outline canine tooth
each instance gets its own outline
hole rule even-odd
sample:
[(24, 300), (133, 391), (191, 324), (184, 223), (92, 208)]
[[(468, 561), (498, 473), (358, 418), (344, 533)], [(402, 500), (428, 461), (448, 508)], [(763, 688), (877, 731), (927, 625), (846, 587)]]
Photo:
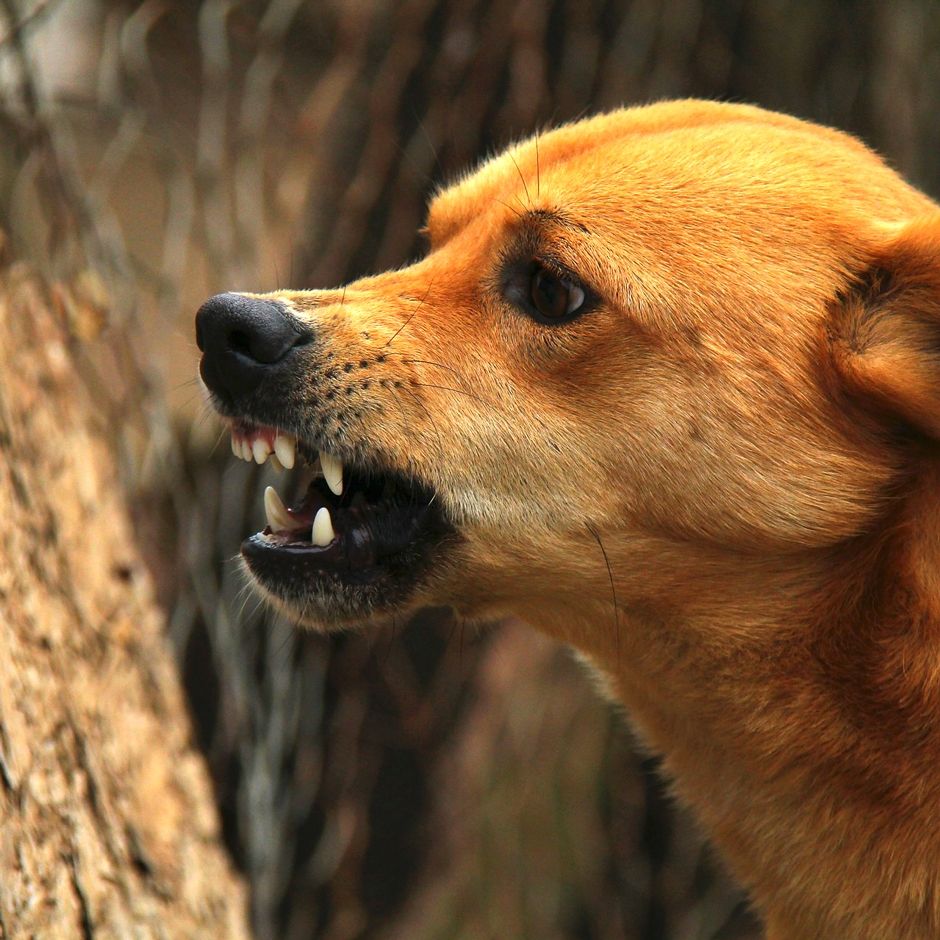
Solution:
[(276, 455), (272, 455), (269, 459), (269, 464), (274, 470), (277, 474), (281, 474), (285, 469), (281, 462)]
[(289, 530), (294, 527), (294, 523), (276, 490), (269, 485), (264, 492), (264, 507), (268, 524), (273, 531)]
[(252, 452), (255, 462), (260, 465), (263, 464), (271, 452), (270, 445), (262, 437), (257, 437), (252, 444)]
[(322, 507), (318, 511), (314, 519), (311, 535), (311, 540), (314, 545), (322, 547), (331, 543), (335, 537), (335, 533), (333, 527), (329, 510), (327, 507)]
[(296, 441), (294, 437), (288, 434), (279, 432), (275, 437), (274, 442), (274, 451), (278, 459), (285, 469), (292, 469), (295, 463)]
[(343, 491), (343, 464), (339, 459), (320, 450), (319, 455), (321, 468), (330, 490), (337, 496), (341, 495)]

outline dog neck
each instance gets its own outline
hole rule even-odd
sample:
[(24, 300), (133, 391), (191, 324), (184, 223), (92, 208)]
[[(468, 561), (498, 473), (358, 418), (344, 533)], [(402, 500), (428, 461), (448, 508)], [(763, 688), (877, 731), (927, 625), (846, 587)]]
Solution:
[[(889, 526), (832, 550), (776, 557), (714, 556), (693, 576), (688, 565), (661, 565), (676, 581), (657, 585), (660, 601), (613, 603), (612, 597), (629, 598), (629, 586), (612, 580), (605, 607), (588, 611), (582, 605), (536, 611), (535, 622), (584, 651), (606, 676), (649, 746), (664, 755), (664, 767), (683, 799), (693, 806), (767, 917), (771, 937), (940, 937), (940, 824), (936, 765), (940, 750), (940, 515), (935, 507), (940, 475), (934, 470), (922, 477)], [(615, 572), (628, 562), (612, 559)]]

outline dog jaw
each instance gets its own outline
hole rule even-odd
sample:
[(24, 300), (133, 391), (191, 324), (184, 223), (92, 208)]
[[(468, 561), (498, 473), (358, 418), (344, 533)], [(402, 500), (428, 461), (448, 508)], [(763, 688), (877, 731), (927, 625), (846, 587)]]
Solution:
[[(937, 877), (940, 733), (935, 671), (912, 664), (935, 659), (937, 539), (933, 539), (937, 368), (931, 350), (939, 347), (938, 209), (856, 141), (833, 131), (748, 107), (677, 101), (591, 118), (518, 145), (439, 195), (429, 211), (430, 253), (414, 265), (336, 290), (270, 294), (316, 335), (287, 387), (242, 402), (244, 415), (288, 430), (353, 465), (389, 469), (418, 479), (431, 490), (449, 531), (414, 581), (374, 603), (347, 583), (319, 601), (290, 607), (318, 625), (400, 616), (422, 603), (450, 604), (472, 620), (512, 614), (575, 646), (601, 669), (766, 914), (774, 938), (940, 936), (940, 888)], [(554, 325), (540, 321), (517, 288), (534, 263), (575, 278), (589, 300), (584, 313)]]

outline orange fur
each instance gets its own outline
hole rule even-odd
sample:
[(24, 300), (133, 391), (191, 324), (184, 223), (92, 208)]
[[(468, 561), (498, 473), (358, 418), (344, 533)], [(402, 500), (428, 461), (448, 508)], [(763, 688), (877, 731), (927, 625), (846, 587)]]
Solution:
[[(649, 745), (663, 754), (679, 795), (694, 808), (763, 913), (771, 940), (927, 940), (940, 934), (940, 209), (857, 141), (844, 134), (752, 107), (680, 100), (593, 117), (522, 142), (440, 193), (429, 208), (429, 255), (407, 268), (357, 282), (342, 290), (271, 294), (313, 325), (338, 362), (370, 364), (343, 380), (359, 417), (336, 435), (350, 447), (410, 470), (432, 484), (460, 535), (407, 606), (450, 602), (465, 619), (516, 616), (581, 650), (607, 678)], [(600, 296), (596, 308), (562, 326), (539, 325), (506, 301), (497, 280), (501, 255), (526, 248), (573, 271)]]

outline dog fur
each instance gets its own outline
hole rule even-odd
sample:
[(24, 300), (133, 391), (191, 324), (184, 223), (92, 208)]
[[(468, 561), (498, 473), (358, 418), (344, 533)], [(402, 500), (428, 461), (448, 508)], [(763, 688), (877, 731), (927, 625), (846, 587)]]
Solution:
[[(430, 603), (448, 603), (470, 621), (516, 616), (580, 650), (601, 672), (684, 799), (693, 807), (764, 916), (770, 940), (929, 940), (940, 932), (940, 210), (861, 143), (839, 132), (749, 106), (678, 100), (589, 118), (520, 143), (438, 194), (429, 208), (427, 256), (407, 267), (334, 290), (270, 294), (316, 330), (326, 351), (303, 377), (302, 424), (326, 429), (338, 454), (405, 469), (432, 485), (457, 534), (408, 600), (376, 621)], [(539, 324), (507, 299), (500, 271), (517, 256), (552, 265), (590, 288), (594, 303), (569, 323)]]

